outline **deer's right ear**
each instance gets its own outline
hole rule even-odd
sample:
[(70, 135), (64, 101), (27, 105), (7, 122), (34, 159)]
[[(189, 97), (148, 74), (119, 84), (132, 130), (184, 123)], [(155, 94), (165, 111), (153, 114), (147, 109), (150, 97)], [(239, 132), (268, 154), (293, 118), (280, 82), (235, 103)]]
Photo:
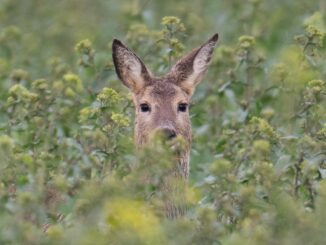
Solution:
[(115, 67), (116, 72), (119, 78), (133, 93), (137, 93), (143, 89), (150, 81), (150, 73), (144, 64), (140, 59), (140, 58), (124, 45), (120, 40), (114, 39), (112, 45), (112, 54), (113, 60)]

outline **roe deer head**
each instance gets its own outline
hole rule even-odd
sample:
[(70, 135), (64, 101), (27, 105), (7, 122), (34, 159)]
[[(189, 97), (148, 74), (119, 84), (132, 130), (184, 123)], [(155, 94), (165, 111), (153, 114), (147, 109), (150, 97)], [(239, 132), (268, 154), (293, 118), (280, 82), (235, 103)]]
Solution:
[(187, 179), (189, 172), (189, 154), (192, 138), (191, 124), (190, 120), (188, 107), (190, 100), (195, 88), (202, 79), (211, 59), (214, 48), (218, 39), (218, 34), (215, 34), (206, 42), (183, 57), (173, 66), (168, 74), (160, 77), (153, 76), (152, 74), (137, 55), (136, 55), (120, 41), (115, 38), (112, 45), (112, 55), (117, 75), (124, 85), (128, 87), (132, 93), (136, 113), (135, 122), (135, 128), (134, 132), (136, 145), (141, 146), (148, 143), (151, 134), (158, 132), (163, 133), (167, 139), (171, 139), (180, 136), (184, 139), (187, 145), (185, 152), (181, 154), (178, 168), (181, 169), (181, 175)]
[(128, 87), (132, 93), (136, 112), (135, 125), (135, 141), (137, 146), (141, 146), (148, 142), (151, 134), (158, 132), (163, 133), (168, 140), (180, 135), (186, 142), (187, 146), (179, 161), (179, 167), (182, 175), (187, 179), (189, 172), (189, 154), (191, 143), (191, 127), (188, 108), (189, 102), (196, 86), (202, 79), (211, 59), (218, 37), (217, 33), (205, 43), (182, 58), (173, 66), (168, 74), (160, 77), (153, 76), (152, 74), (136, 54), (135, 54), (120, 41), (114, 38), (112, 45), (112, 55), (117, 75), (124, 85)]

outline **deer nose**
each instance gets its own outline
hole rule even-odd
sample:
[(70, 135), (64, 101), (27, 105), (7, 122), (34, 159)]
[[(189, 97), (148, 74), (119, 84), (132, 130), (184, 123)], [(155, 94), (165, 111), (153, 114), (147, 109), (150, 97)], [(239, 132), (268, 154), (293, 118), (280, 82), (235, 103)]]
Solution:
[(168, 128), (165, 128), (161, 129), (161, 130), (163, 134), (166, 138), (166, 139), (170, 139), (169, 140), (174, 138), (176, 137), (176, 133), (175, 130), (173, 130)]

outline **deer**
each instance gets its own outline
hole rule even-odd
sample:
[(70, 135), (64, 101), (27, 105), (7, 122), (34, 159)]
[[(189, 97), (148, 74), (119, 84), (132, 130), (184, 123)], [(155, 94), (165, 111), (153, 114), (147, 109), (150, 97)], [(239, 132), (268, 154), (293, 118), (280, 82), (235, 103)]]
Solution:
[[(189, 112), (189, 104), (196, 87), (203, 79), (204, 75), (208, 68), (218, 39), (218, 35), (216, 32), (210, 39), (181, 58), (173, 65), (168, 73), (162, 76), (157, 76), (153, 75), (140, 58), (130, 49), (118, 39), (114, 39), (112, 43), (112, 56), (117, 76), (121, 81), (132, 93), (132, 98), (135, 110), (134, 133), (134, 140), (137, 147), (143, 147), (147, 144), (151, 143), (151, 135), (162, 134), (166, 140), (170, 141), (178, 137), (183, 138), (186, 145), (178, 158), (176, 164), (180, 178), (187, 182), (189, 174), (189, 168), (190, 152), (192, 141), (192, 130)], [(166, 206), (167, 212), (167, 216), (174, 218), (184, 215), (184, 210), (176, 207), (170, 201)], [(176, 188), (170, 188), (165, 184), (167, 190), (169, 191)]]

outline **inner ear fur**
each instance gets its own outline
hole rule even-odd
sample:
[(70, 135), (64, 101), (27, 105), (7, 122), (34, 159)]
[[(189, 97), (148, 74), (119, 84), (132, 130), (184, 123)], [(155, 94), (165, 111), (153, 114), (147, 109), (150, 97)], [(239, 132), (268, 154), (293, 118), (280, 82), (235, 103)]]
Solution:
[(134, 93), (139, 93), (143, 88), (149, 84), (151, 80), (151, 76), (149, 71), (140, 58), (120, 41), (121, 40), (114, 39), (112, 45), (112, 56), (115, 68), (117, 75), (122, 82), (126, 86)]
[(211, 60), (214, 49), (218, 39), (218, 34), (216, 33), (207, 41), (202, 45), (189, 53), (180, 59), (171, 69), (169, 76), (174, 77), (175, 84), (181, 87), (187, 94), (191, 95), (198, 83), (200, 83), (208, 67)]

